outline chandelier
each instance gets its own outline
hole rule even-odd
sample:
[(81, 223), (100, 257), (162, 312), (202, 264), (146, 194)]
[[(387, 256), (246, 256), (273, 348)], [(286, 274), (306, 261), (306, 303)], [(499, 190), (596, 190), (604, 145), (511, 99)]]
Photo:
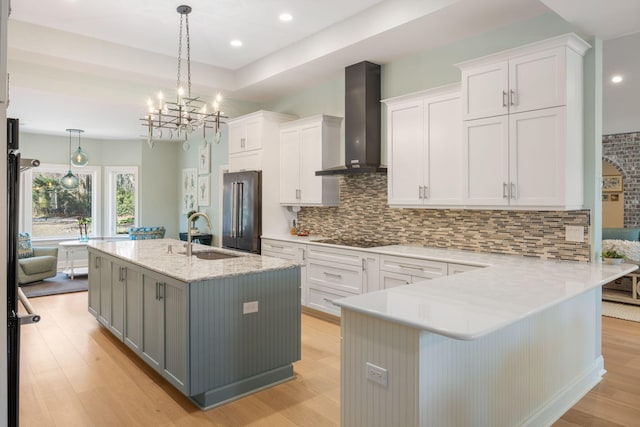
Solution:
[[(211, 135), (214, 142), (219, 143), (221, 138), (220, 124), (222, 119), (226, 118), (220, 110), (221, 95), (217, 94), (209, 109), (207, 102), (197, 97), (192, 97), (191, 90), (190, 43), (189, 22), (188, 17), (192, 10), (190, 6), (182, 5), (177, 7), (177, 11), (180, 15), (179, 42), (176, 93), (176, 102), (165, 100), (162, 92), (158, 92), (155, 103), (150, 97), (147, 101), (148, 113), (142, 120), (142, 125), (147, 127), (147, 142), (152, 149), (156, 141), (165, 140), (182, 142), (184, 151), (189, 149), (188, 137), (197, 130), (202, 130), (203, 144), (207, 144), (207, 136)], [(187, 79), (187, 87), (186, 94), (182, 82), (181, 76), (182, 66), (183, 30), (183, 21), (185, 30)]]

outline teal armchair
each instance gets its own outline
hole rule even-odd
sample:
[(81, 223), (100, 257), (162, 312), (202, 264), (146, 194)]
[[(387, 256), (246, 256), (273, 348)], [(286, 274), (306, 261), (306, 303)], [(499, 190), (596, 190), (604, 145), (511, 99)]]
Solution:
[(31, 237), (29, 233), (19, 233), (18, 246), (18, 278), (19, 284), (24, 284), (43, 280), (57, 275), (58, 252), (58, 247), (33, 247), (31, 243)]

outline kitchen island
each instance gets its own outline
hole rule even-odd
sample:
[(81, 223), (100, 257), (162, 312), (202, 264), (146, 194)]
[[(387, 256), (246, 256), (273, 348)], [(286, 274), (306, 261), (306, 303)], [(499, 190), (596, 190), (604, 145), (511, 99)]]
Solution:
[(301, 338), (300, 289), (300, 268), (298, 264), (279, 259), (218, 249), (193, 244), (193, 256), (187, 257), (184, 252), (184, 242), (170, 239), (89, 243), (89, 310), (99, 322), (201, 409), (211, 408), (256, 391), (293, 378), (293, 362), (300, 359)]
[[(341, 308), (341, 426), (388, 426), (533, 426), (550, 425), (599, 382), (605, 371), (601, 350), (601, 285), (636, 269), (636, 265), (617, 265), (539, 260), (505, 256), (503, 264), (494, 255), (486, 267), (464, 273), (333, 301)], [(396, 246), (373, 249), (379, 253), (410, 254), (414, 256), (436, 256), (441, 260), (447, 260), (446, 251)]]

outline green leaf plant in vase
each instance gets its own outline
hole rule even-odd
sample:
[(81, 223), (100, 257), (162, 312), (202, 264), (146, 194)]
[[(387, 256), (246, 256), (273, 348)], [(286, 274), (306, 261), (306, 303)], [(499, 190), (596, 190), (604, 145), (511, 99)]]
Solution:
[(603, 251), (602, 255), (603, 259), (604, 262), (610, 264), (620, 264), (624, 262), (624, 255), (616, 251), (615, 248), (614, 248), (607, 250)]
[(89, 240), (88, 233), (88, 226), (91, 222), (91, 218), (86, 217), (82, 216), (78, 216), (77, 219), (78, 224), (80, 232), (80, 236), (79, 240), (85, 242)]
[[(199, 217), (197, 217), (187, 226), (189, 226), (191, 230), (191, 234), (198, 234), (199, 232), (198, 228), (196, 227), (196, 223)], [(187, 218), (187, 220), (194, 214), (198, 211), (195, 210), (191, 210), (186, 214)]]

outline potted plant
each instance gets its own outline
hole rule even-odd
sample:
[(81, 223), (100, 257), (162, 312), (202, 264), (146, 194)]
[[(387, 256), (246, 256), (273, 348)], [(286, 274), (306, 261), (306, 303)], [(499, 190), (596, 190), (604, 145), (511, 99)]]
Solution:
[[(193, 220), (192, 220), (190, 224), (188, 224), (191, 230), (191, 234), (196, 234), (200, 232), (196, 226), (196, 223), (199, 218), (200, 217), (197, 217)], [(198, 211), (194, 210), (191, 210), (185, 215), (187, 216), (187, 220), (189, 220), (190, 217)]]
[(619, 264), (624, 262), (624, 255), (616, 251), (615, 248), (611, 248), (611, 249), (603, 251), (602, 256), (605, 263), (614, 264)]
[(79, 240), (82, 241), (88, 241), (88, 226), (91, 222), (91, 218), (86, 217), (82, 216), (78, 216), (77, 219), (78, 224), (80, 232), (80, 236)]

